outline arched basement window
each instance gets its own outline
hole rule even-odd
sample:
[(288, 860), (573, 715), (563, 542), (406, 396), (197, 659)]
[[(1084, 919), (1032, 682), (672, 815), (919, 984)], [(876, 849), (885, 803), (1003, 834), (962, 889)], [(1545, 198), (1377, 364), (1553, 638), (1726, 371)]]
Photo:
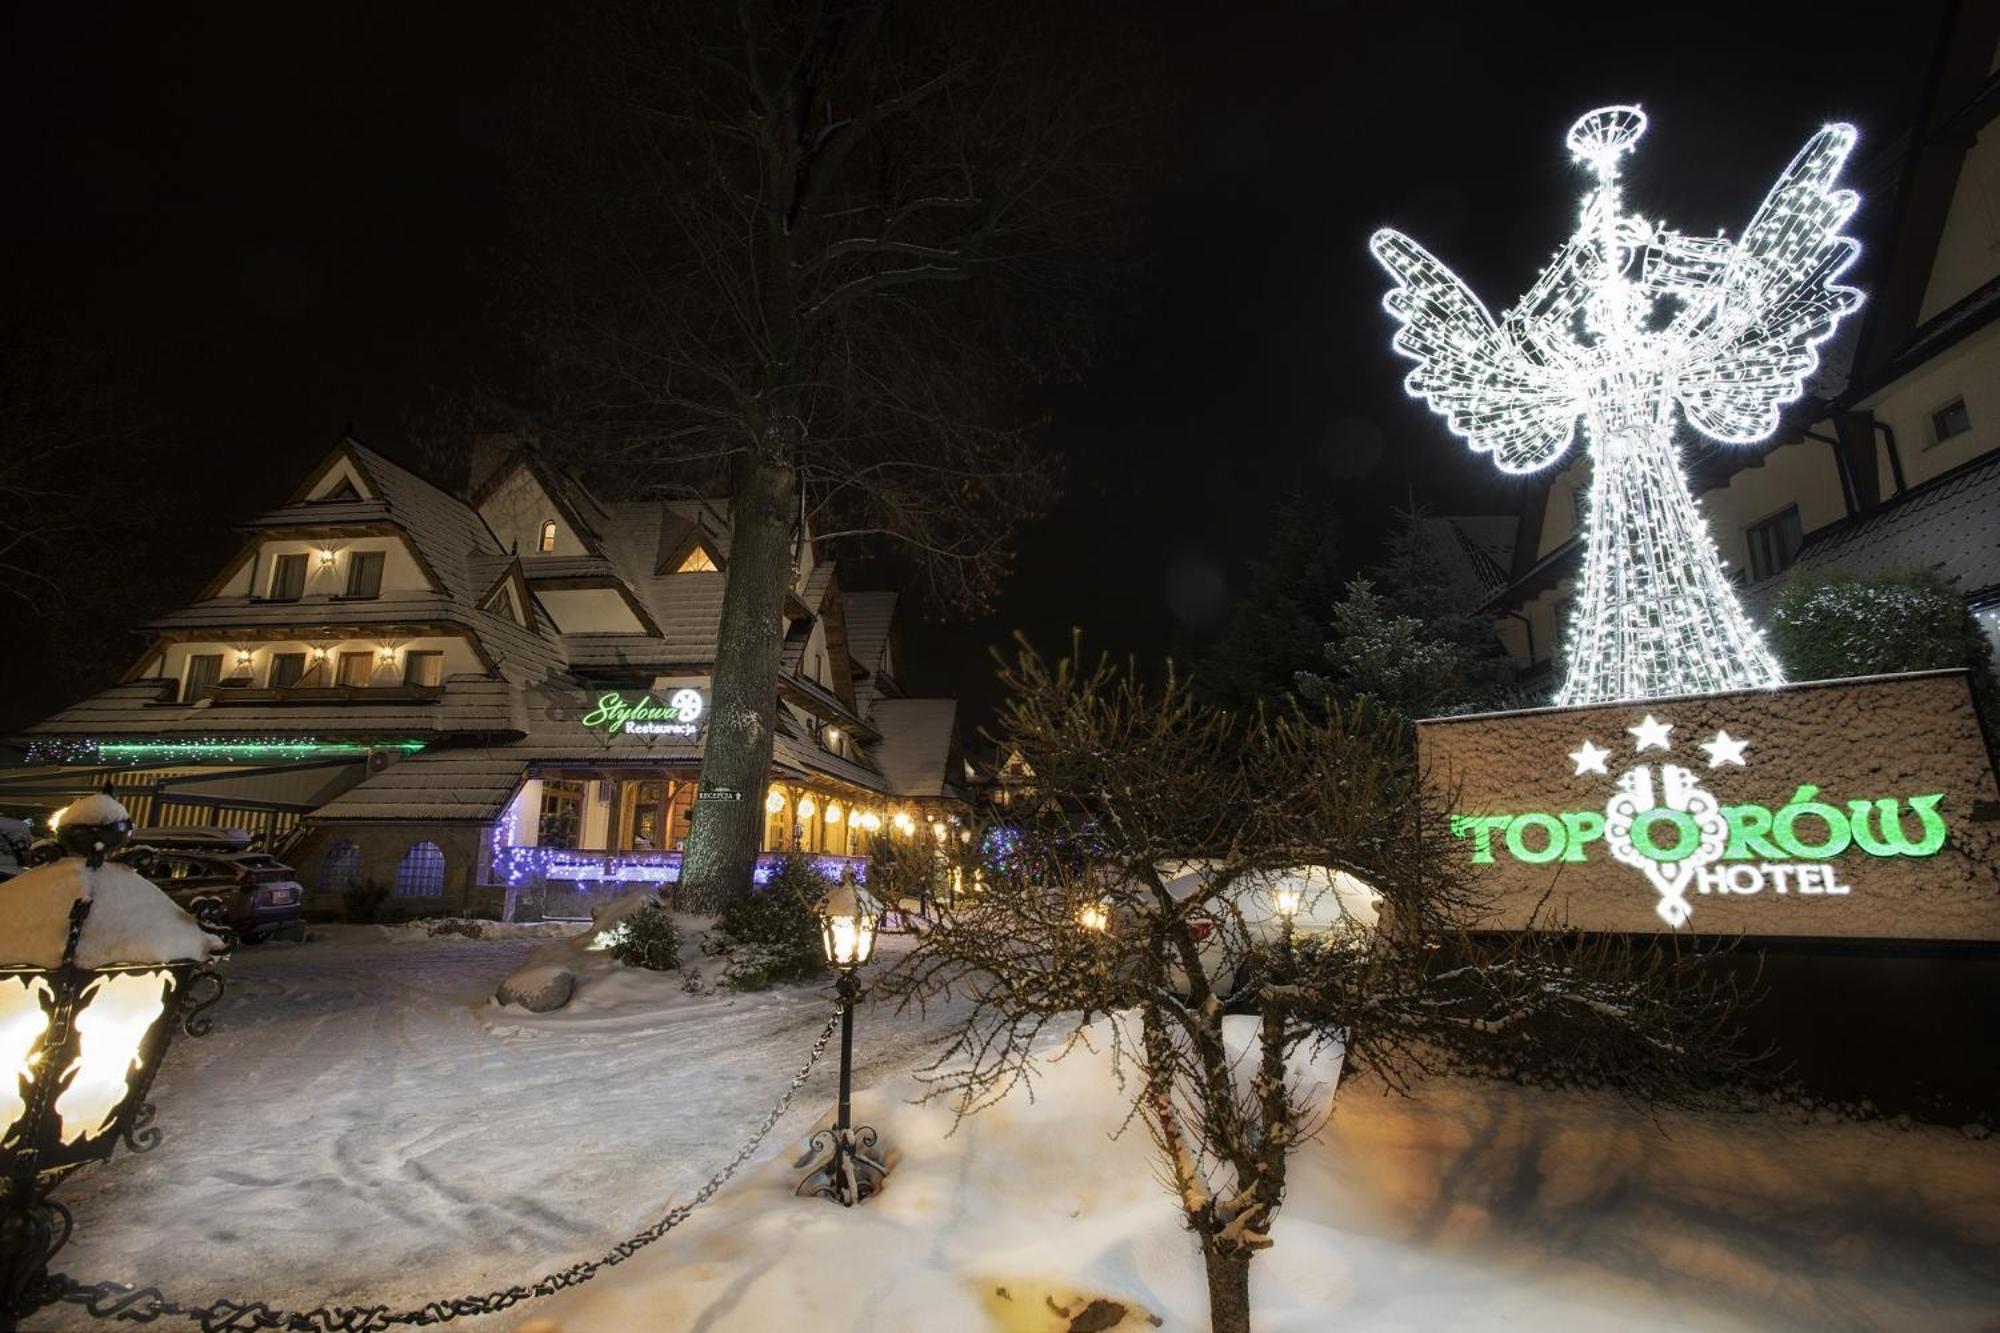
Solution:
[(445, 857), (437, 844), (429, 841), (421, 841), (411, 845), (402, 858), (398, 868), (396, 880), (396, 894), (404, 896), (442, 896), (446, 867)]
[(544, 521), (541, 527), (538, 544), (538, 553), (554, 553), (556, 546), (556, 538), (557, 526), (553, 518)]
[(328, 848), (322, 860), (317, 888), (322, 892), (344, 892), (359, 885), (362, 878), (362, 856), (359, 847), (351, 841), (341, 839)]

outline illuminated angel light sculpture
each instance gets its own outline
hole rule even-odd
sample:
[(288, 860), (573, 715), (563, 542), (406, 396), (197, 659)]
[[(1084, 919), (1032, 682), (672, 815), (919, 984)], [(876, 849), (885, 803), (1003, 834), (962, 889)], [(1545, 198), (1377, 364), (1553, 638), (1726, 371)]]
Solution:
[(1567, 146), (1597, 177), (1575, 232), (1519, 303), (1497, 320), (1456, 276), (1412, 239), (1391, 229), (1375, 233), (1370, 251), (1397, 281), (1383, 304), (1402, 324), (1393, 347), (1418, 363), (1405, 385), (1506, 473), (1527, 474), (1552, 466), (1566, 455), (1581, 423), (1593, 467), (1584, 535), (1584, 587), (1567, 635), (1568, 675), (1556, 703), (1570, 705), (1780, 685), (1782, 670), (1740, 606), (1684, 475), (1676, 445), (1676, 409), (1695, 430), (1717, 441), (1745, 445), (1768, 438), (1819, 362), (1817, 348), (1862, 298), (1859, 290), (1838, 284), (1860, 247), (1841, 233), (1859, 198), (1833, 184), (1856, 139), (1852, 126), (1832, 124), (1814, 134), (1774, 185), (1739, 240), (1687, 236), (1622, 211), (1618, 166), (1647, 126), (1639, 107), (1617, 106), (1591, 111), (1570, 128)]

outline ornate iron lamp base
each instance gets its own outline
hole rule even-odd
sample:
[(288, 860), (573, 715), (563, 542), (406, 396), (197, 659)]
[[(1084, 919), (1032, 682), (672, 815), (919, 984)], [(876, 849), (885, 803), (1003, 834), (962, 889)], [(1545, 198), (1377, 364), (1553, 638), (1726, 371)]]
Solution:
[(34, 1182), (27, 1182), (27, 1195), (0, 1197), (0, 1329), (13, 1330), (19, 1321), (37, 1310), (47, 1300), (48, 1265), (70, 1238), (74, 1219), (64, 1206), (45, 1197), (37, 1198)]
[(888, 1168), (873, 1152), (879, 1139), (874, 1128), (864, 1125), (847, 1128), (829, 1128), (816, 1132), (809, 1141), (807, 1151), (794, 1165), (802, 1168), (812, 1164), (812, 1169), (800, 1183), (796, 1192), (799, 1197), (815, 1196), (835, 1201), (850, 1207), (878, 1193)]

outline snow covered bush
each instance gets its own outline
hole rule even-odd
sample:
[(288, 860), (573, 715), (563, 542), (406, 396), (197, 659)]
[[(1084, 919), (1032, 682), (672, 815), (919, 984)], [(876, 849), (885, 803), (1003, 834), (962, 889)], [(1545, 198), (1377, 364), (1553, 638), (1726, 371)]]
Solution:
[[(976, 1113), (1035, 1079), (1042, 1062), (1102, 1032), (1128, 1073), (1133, 1123), (1143, 1125), (1205, 1262), (1213, 1331), (1249, 1333), (1249, 1263), (1271, 1241), (1292, 1151), (1328, 1114), (1330, 1099), (1300, 1072), (1332, 1059), (1402, 1090), (1414, 1076), (1483, 1055), (1547, 1081), (1615, 1086), (1641, 1101), (1674, 1101), (1729, 1061), (1733, 999), (1699, 955), (1529, 932), (1496, 939), (1474, 933), (1486, 908), (1438, 793), (1412, 768), (1401, 719), (1377, 705), (1299, 704), (1283, 712), (1240, 712), (1202, 702), (1170, 668), (1157, 691), (1104, 663), (1092, 671), (1023, 651), (1001, 676), (1009, 691), (997, 739), (1033, 769), (1039, 800), (1023, 811), (1005, 857), (992, 859), (983, 891), (950, 908), (875, 989), (916, 1003), (953, 998), (966, 1014), (927, 1076), (962, 1115)], [(1304, 936), (1284, 921), (1276, 888), (1300, 883), (1302, 866), (1343, 872), (1380, 899), (1372, 921), (1342, 905), (1330, 928)]]
[(382, 922), (388, 918), (389, 888), (371, 878), (351, 885), (342, 893), (342, 907), (345, 921), (355, 924), (368, 924)]
[(788, 855), (777, 859), (766, 883), (729, 902), (717, 918), (716, 947), (729, 957), (723, 979), (733, 990), (760, 990), (775, 983), (811, 980), (821, 975), (825, 966), (817, 904), (829, 888), (828, 881), (808, 857)]
[(679, 968), (679, 936), (670, 911), (659, 899), (653, 897), (602, 934), (608, 938), (608, 950), (616, 960), (628, 966), (657, 971), (673, 971)]
[(1864, 577), (1843, 573), (1790, 579), (1779, 593), (1766, 625), (1772, 645), (1792, 680), (1806, 681), (1951, 668), (1968, 668), (1989, 730), (2000, 726), (2000, 687), (1995, 681), (1992, 646), (1952, 580), (1928, 569)]

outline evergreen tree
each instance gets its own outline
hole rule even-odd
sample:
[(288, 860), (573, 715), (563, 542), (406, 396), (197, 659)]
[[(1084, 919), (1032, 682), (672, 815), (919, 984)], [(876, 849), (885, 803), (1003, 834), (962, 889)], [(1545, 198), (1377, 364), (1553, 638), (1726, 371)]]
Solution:
[(1206, 693), (1216, 701), (1243, 707), (1275, 703), (1293, 691), (1299, 674), (1321, 664), (1332, 623), (1332, 609), (1342, 594), (1343, 579), (1338, 554), (1338, 520), (1325, 500), (1294, 495), (1277, 511), (1265, 555), (1251, 564), (1248, 588), (1225, 632), (1210, 653), (1199, 676)]
[(1320, 672), (1300, 669), (1295, 686), (1309, 698), (1357, 698), (1409, 718), (1499, 704), (1504, 700), (1515, 673), (1494, 630), (1492, 619), (1479, 609), (1487, 593), (1470, 561), (1452, 545), (1457, 537), (1419, 507), (1400, 512), (1385, 561), (1371, 577), (1348, 581), (1332, 611), (1329, 637), (1320, 648)]

